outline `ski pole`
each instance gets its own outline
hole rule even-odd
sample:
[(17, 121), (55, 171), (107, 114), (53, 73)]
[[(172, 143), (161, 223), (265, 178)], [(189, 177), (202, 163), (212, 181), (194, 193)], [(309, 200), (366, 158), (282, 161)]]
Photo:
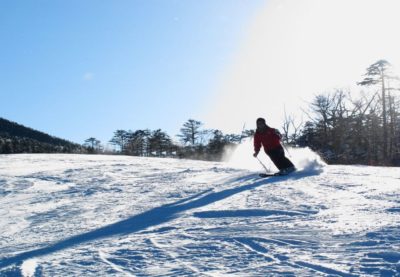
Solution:
[(260, 164), (262, 165), (266, 172), (270, 172), (269, 171), (266, 167), (258, 157), (256, 157)]

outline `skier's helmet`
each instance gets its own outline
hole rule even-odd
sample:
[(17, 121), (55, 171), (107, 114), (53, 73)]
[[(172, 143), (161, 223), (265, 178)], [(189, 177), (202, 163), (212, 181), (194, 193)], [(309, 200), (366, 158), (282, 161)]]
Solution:
[(257, 126), (259, 124), (264, 124), (265, 126), (266, 122), (264, 118), (258, 118), (256, 121)]

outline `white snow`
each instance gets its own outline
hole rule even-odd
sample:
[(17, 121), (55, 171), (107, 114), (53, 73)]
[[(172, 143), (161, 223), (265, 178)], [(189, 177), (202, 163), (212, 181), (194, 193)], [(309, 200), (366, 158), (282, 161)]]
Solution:
[[(289, 176), (260, 179), (257, 174), (263, 169), (251, 155), (247, 147), (237, 150), (231, 158), (232, 163), (221, 163), (186, 160), (118, 156), (41, 154), (0, 155), (0, 276), (283, 276), (396, 276), (400, 271), (400, 173), (398, 168), (358, 166), (327, 166), (310, 150), (289, 149), (289, 153), (299, 170)], [(261, 153), (259, 158), (273, 170), (265, 156)]]
[(37, 263), (38, 262), (34, 259), (29, 259), (25, 261), (24, 261), (21, 266), (21, 272), (23, 277), (33, 277), (36, 271)]

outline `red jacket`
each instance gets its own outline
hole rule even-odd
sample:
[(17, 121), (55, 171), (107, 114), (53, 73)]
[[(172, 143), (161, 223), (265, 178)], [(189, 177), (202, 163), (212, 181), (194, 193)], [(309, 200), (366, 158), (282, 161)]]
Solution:
[(279, 147), (281, 146), (280, 142), (281, 136), (277, 130), (269, 127), (267, 127), (266, 130), (262, 131), (257, 130), (255, 133), (254, 138), (254, 150), (257, 154), (260, 150), (262, 145), (264, 147), (264, 151), (266, 152)]

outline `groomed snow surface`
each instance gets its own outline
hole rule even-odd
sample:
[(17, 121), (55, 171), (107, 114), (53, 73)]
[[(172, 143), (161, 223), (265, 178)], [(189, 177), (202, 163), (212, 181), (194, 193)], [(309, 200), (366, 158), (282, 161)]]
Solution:
[[(290, 150), (299, 170), (289, 176), (260, 179), (258, 174), (263, 168), (251, 157), (259, 171), (232, 163), (219, 163), (172, 159), (89, 155), (0, 155), (0, 276), (400, 276), (400, 168), (357, 166), (325, 166), (317, 159), (300, 161), (297, 150)], [(260, 154), (266, 164), (267, 159)]]

